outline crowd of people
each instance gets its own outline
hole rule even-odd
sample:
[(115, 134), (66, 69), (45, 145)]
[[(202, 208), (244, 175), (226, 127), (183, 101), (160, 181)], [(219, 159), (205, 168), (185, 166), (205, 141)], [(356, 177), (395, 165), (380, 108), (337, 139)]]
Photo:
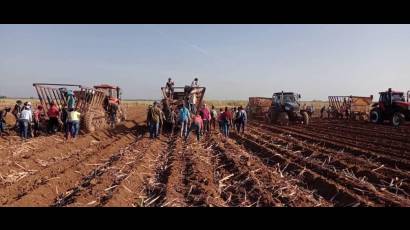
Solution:
[(80, 120), (81, 114), (75, 107), (75, 99), (70, 99), (70, 96), (67, 104), (62, 107), (58, 106), (54, 101), (50, 102), (50, 106), (47, 112), (41, 104), (33, 108), (31, 102), (22, 102), (21, 100), (17, 100), (13, 108), (6, 107), (0, 111), (0, 137), (6, 132), (6, 122), (5, 118), (8, 113), (11, 113), (14, 117), (16, 121), (13, 128), (17, 131), (22, 140), (25, 140), (39, 136), (41, 133), (50, 134), (54, 134), (60, 130), (64, 132), (67, 139), (71, 138), (75, 139), (78, 135), (80, 128)]
[[(169, 125), (169, 131), (173, 134), (176, 130), (177, 126), (180, 127), (180, 137), (186, 141), (192, 131), (194, 132), (198, 141), (204, 136), (211, 133), (213, 131), (218, 131), (222, 133), (224, 137), (228, 137), (230, 131), (234, 131), (238, 133), (244, 133), (247, 120), (247, 114), (244, 108), (241, 106), (230, 109), (227, 107), (218, 111), (213, 105), (209, 108), (207, 104), (203, 104), (201, 108), (195, 113), (189, 109), (189, 103), (184, 103), (175, 110), (171, 107), (171, 117), (168, 121)], [(160, 104), (154, 101), (153, 105), (149, 105), (146, 120), (150, 138), (159, 138), (165, 124), (166, 118)]]

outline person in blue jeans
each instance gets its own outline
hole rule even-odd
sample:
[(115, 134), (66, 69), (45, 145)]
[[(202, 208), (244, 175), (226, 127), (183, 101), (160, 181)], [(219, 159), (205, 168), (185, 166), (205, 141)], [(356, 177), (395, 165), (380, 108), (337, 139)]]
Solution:
[(181, 132), (180, 136), (182, 137), (186, 137), (187, 136), (188, 126), (190, 119), (190, 113), (187, 107), (186, 107), (184, 103), (179, 111), (179, 121), (181, 124)]
[(2, 110), (0, 110), (0, 136), (2, 136), (2, 135), (5, 130), (6, 125), (5, 118), (8, 112), (10, 112), (11, 108), (10, 107), (6, 107)]
[(25, 106), (21, 112), (20, 115), (18, 122), (19, 122), (20, 135), (23, 140), (27, 139), (28, 135), (28, 128), (32, 121), (32, 114), (29, 106)]

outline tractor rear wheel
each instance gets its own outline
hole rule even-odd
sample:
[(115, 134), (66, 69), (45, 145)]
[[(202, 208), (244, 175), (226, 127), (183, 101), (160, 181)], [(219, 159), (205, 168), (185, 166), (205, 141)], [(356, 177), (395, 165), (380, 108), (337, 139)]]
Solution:
[(302, 112), (303, 122), (305, 125), (309, 125), (309, 116), (307, 112)]
[(84, 117), (84, 126), (85, 132), (90, 133), (95, 131), (95, 127), (93, 123), (94, 114), (90, 112), (91, 113), (87, 113)]
[(289, 117), (287, 113), (285, 112), (281, 112), (278, 117), (277, 122), (281, 125), (283, 125), (288, 126), (289, 124)]
[(373, 123), (382, 123), (383, 121), (381, 114), (381, 111), (379, 109), (375, 109), (371, 111), (370, 116), (370, 121)]
[(404, 120), (404, 115), (402, 113), (398, 112), (394, 113), (393, 117), (392, 115), (391, 121), (394, 127), (399, 127), (402, 123)]

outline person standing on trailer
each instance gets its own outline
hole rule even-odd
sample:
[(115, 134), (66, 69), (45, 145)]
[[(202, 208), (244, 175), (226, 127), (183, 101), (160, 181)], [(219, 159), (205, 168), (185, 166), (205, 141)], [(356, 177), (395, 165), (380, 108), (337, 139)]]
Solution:
[(28, 137), (28, 128), (32, 121), (32, 114), (29, 106), (25, 106), (21, 112), (20, 115), (19, 119), (20, 137), (23, 139), (21, 140), (26, 140)]
[(199, 87), (199, 85), (198, 78), (194, 78), (194, 80), (191, 84), (191, 87)]
[(166, 90), (170, 99), (172, 99), (174, 91), (174, 83), (171, 78), (168, 78), (168, 81), (166, 83)]

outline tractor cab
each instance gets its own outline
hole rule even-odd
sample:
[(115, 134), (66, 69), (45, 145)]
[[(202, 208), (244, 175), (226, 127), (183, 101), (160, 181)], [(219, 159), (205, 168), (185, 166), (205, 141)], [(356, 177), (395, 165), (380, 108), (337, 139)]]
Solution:
[(94, 88), (99, 90), (103, 92), (106, 96), (106, 101), (109, 103), (113, 103), (120, 104), (121, 100), (122, 92), (120, 88), (119, 87), (106, 84), (104, 84), (100, 85), (94, 86)]
[(303, 109), (301, 109), (300, 103), (301, 95), (296, 93), (290, 92), (285, 92), (281, 91), (283, 92), (278, 92), (273, 94), (272, 99), (272, 104), (270, 108), (266, 118), (269, 123), (276, 123), (284, 125), (288, 125), (290, 121), (291, 122), (300, 122), (308, 126), (309, 120), (309, 114)]
[(273, 106), (274, 107), (278, 110), (292, 111), (296, 111), (299, 110), (300, 106), (300, 102), (299, 101), (301, 97), (300, 94), (298, 94), (291, 92), (285, 92), (281, 91), (283, 92), (274, 93), (272, 98), (272, 102)]

